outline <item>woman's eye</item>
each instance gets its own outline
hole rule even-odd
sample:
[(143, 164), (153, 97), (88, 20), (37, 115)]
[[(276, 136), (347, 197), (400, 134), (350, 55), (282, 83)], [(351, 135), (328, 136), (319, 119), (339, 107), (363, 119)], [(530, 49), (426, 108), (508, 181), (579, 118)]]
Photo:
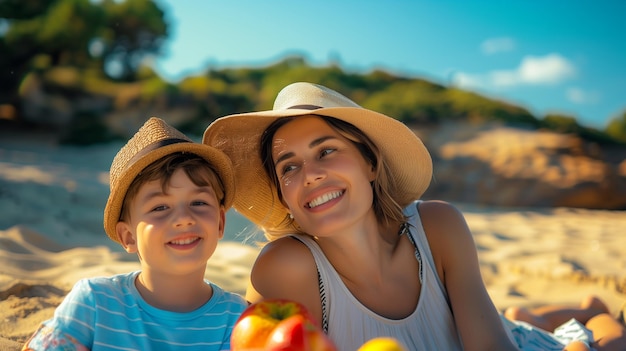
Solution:
[(322, 150), (321, 149), (320, 156), (323, 157), (334, 152), (336, 150), (332, 148), (326, 148)]
[(286, 165), (286, 166), (282, 168), (282, 175), (284, 175), (297, 168), (293, 165)]

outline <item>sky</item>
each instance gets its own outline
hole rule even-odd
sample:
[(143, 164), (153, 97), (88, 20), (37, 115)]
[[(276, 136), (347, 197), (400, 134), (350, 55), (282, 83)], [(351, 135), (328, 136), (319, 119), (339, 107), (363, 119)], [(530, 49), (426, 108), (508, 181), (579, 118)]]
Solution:
[(366, 74), (376, 68), (401, 76), (426, 79), (447, 86), (454, 86), (524, 107), (539, 119), (552, 112), (573, 116), (583, 125), (603, 130), (609, 121), (626, 111), (626, 1), (618, 0), (509, 0), (505, 1), (399, 0), (394, 1), (336, 0), (297, 1), (291, 0), (154, 0), (166, 13), (170, 34), (162, 55), (153, 62), (156, 71), (168, 81), (177, 82), (186, 76), (203, 74), (208, 68), (217, 69), (232, 67), (264, 67), (275, 63), (288, 56), (301, 55), (314, 67), (337, 63), (347, 72)]

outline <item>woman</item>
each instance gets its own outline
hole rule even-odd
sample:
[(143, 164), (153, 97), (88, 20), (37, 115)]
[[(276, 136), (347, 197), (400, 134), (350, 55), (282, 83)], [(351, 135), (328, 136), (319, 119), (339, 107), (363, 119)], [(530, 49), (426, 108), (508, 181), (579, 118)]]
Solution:
[(362, 108), (344, 96), (326, 87), (308, 83), (294, 83), (284, 88), (277, 97), (273, 110), (228, 116), (216, 120), (205, 132), (203, 142), (221, 149), (230, 157), (236, 170), (237, 194), (233, 207), (264, 230), (269, 242), (263, 249), (253, 266), (247, 298), (252, 302), (265, 298), (285, 298), (301, 302), (312, 312), (340, 350), (355, 350), (366, 341), (377, 336), (397, 337), (409, 350), (516, 350), (483, 284), (473, 238), (461, 213), (450, 204), (439, 201), (418, 201), (428, 186), (432, 175), (431, 157), (420, 139), (401, 122), (379, 113)]

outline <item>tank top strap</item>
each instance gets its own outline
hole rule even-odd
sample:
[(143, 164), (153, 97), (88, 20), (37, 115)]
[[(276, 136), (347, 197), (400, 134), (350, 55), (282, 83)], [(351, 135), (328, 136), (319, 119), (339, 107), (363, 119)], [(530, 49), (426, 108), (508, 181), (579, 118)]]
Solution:
[(328, 281), (328, 277), (322, 277), (322, 271), (326, 272), (326, 270), (320, 270), (320, 265), (330, 264), (319, 246), (310, 236), (301, 234), (292, 234), (291, 237), (301, 242), (308, 247), (314, 258), (316, 265), (319, 291), (320, 295), (322, 312), (322, 328), (324, 333), (328, 334), (328, 301), (326, 291), (326, 282)]
[(420, 269), (419, 267), (420, 281), (423, 283), (422, 279), (423, 275), (423, 264), (422, 259), (428, 260), (428, 265), (433, 268), (435, 279), (442, 293), (447, 297), (447, 292), (439, 276), (436, 272), (436, 266), (434, 260), (426, 234), (422, 224), (421, 218), (419, 212), (419, 206), (422, 200), (418, 200), (404, 208), (404, 213), (407, 218), (407, 223), (409, 227), (408, 235), (416, 250), (416, 257), (419, 261)]

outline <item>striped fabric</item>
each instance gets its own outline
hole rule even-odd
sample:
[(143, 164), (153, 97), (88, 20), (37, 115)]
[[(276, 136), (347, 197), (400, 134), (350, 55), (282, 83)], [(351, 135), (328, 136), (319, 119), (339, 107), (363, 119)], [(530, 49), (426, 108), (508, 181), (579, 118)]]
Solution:
[(34, 350), (67, 350), (68, 340), (74, 340), (92, 350), (230, 350), (230, 337), (234, 323), (247, 305), (246, 301), (239, 295), (227, 292), (210, 282), (213, 289), (213, 296), (206, 304), (194, 311), (187, 313), (182, 313), (160, 310), (146, 303), (139, 294), (133, 282), (139, 271), (110, 277), (103, 277), (80, 280), (57, 309), (53, 318), (44, 322), (42, 328), (29, 340), (28, 347)]
[(572, 319), (560, 326), (552, 333), (543, 330), (522, 321), (509, 321), (504, 316), (500, 315), (502, 321), (511, 338), (522, 351), (561, 351), (568, 344), (574, 341), (580, 341), (584, 343), (589, 347), (593, 340), (592, 332), (576, 320)]

